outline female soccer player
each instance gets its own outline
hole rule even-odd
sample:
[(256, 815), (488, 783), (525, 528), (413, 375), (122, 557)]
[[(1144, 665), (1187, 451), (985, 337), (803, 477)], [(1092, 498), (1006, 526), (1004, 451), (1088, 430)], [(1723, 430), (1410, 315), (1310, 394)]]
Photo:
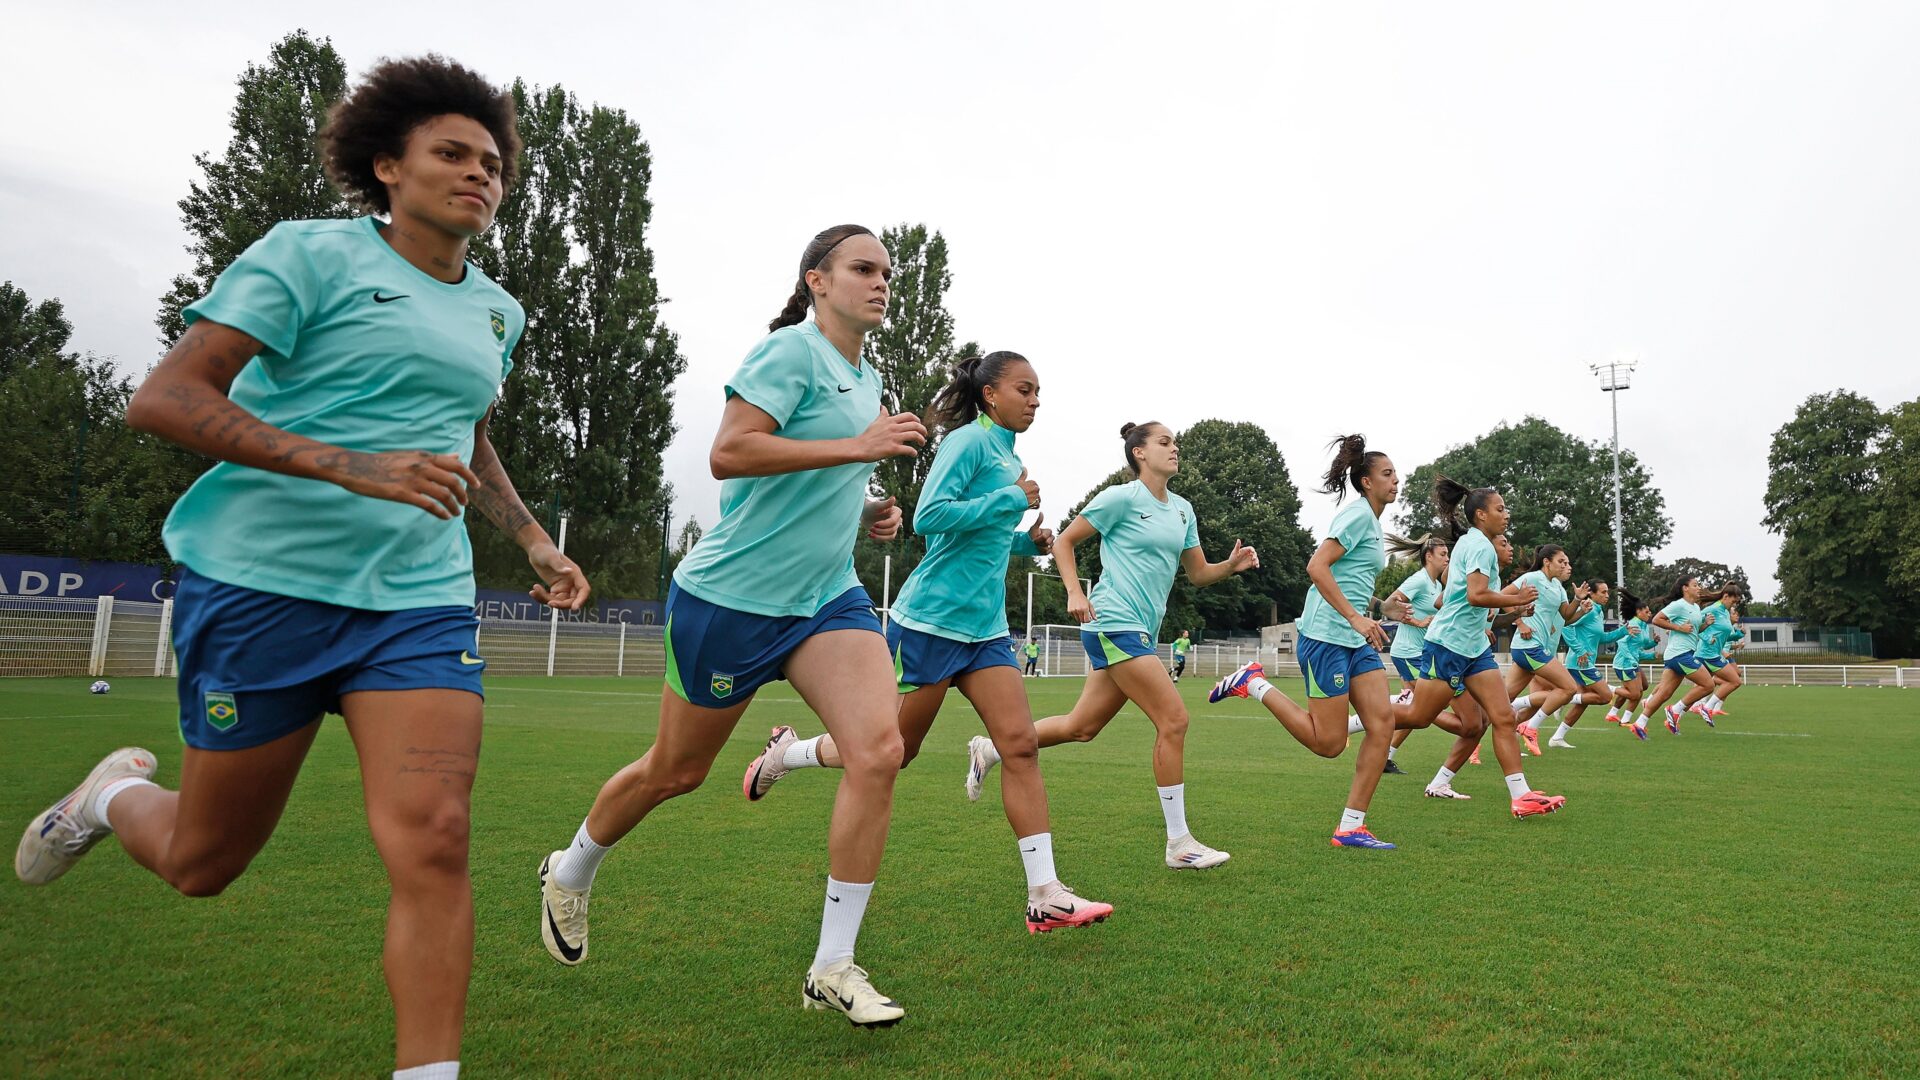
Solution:
[[(1515, 721), (1487, 635), (1490, 610), (1536, 603), (1538, 589), (1521, 581), (1499, 591), (1499, 557), (1493, 540), (1505, 530), (1510, 516), (1500, 495), (1492, 488), (1469, 489), (1444, 476), (1436, 478), (1435, 500), (1443, 522), (1443, 534), (1453, 540), (1448, 582), (1437, 616), (1428, 629), (1412, 706), (1415, 720), (1435, 718), (1458, 693), (1471, 694), (1495, 732), (1494, 749), (1505, 775), (1514, 817), (1526, 817), (1556, 811), (1566, 803), (1564, 798), (1530, 789), (1521, 767), (1519, 744), (1511, 731)], [(1455, 753), (1464, 754), (1476, 739), (1463, 736), (1456, 740)], [(1435, 783), (1449, 784), (1453, 770), (1443, 768)]]
[(1609, 583), (1597, 580), (1584, 585), (1591, 606), (1567, 624), (1563, 636), (1566, 652), (1565, 666), (1579, 687), (1579, 696), (1573, 700), (1566, 717), (1549, 741), (1549, 746), (1568, 749), (1576, 748), (1566, 739), (1588, 706), (1610, 702), (1613, 696), (1613, 689), (1599, 671), (1600, 648), (1639, 632), (1626, 623), (1610, 631), (1604, 629), (1604, 610), (1610, 596)]
[[(1389, 658), (1404, 684), (1403, 692), (1394, 700), (1397, 706), (1410, 704), (1413, 687), (1417, 679), (1416, 666), (1424, 647), (1426, 629), (1437, 612), (1449, 558), (1449, 548), (1445, 540), (1430, 536), (1417, 543), (1408, 540), (1406, 554), (1417, 554), (1422, 565), (1397, 587), (1390, 599), (1409, 608), (1392, 641)], [(1402, 774), (1394, 760), (1399, 748), (1411, 733), (1411, 728), (1399, 728), (1394, 734), (1383, 773)], [(1395, 555), (1402, 554), (1395, 537), (1388, 545)]]
[(1713, 684), (1712, 690), (1707, 697), (1691, 706), (1691, 710), (1699, 714), (1711, 725), (1714, 717), (1724, 715), (1724, 702), (1729, 695), (1744, 684), (1738, 666), (1726, 654), (1729, 646), (1745, 637), (1745, 632), (1736, 624), (1738, 609), (1745, 596), (1737, 583), (1729, 583), (1722, 591), (1720, 598), (1702, 612), (1704, 625), (1698, 636), (1699, 640), (1696, 656), (1709, 673)]
[[(1167, 488), (1179, 467), (1178, 447), (1171, 430), (1157, 421), (1121, 427), (1126, 464), (1138, 479), (1100, 491), (1055, 539), (1051, 551), (1066, 589), (1069, 614), (1082, 625), (1082, 643), (1092, 669), (1070, 714), (1047, 718), (1034, 725), (1039, 748), (1094, 739), (1129, 700), (1139, 707), (1156, 727), (1153, 768), (1167, 833), (1165, 864), (1174, 870), (1211, 868), (1227, 861), (1230, 855), (1198, 843), (1185, 820), (1183, 762), (1188, 713), (1153, 644), (1177, 570), (1184, 568), (1190, 581), (1202, 588), (1259, 566), (1257, 551), (1236, 541), (1227, 559), (1208, 563), (1201, 548), (1192, 504)], [(1074, 549), (1097, 536), (1101, 539), (1102, 573), (1090, 599), (1080, 587)]]
[(887, 249), (864, 227), (844, 224), (821, 232), (805, 247), (792, 297), (726, 386), (726, 406), (709, 456), (713, 473), (722, 479), (722, 518), (677, 568), (668, 596), (666, 638), (669, 661), (656, 740), (647, 753), (605, 782), (572, 842), (542, 862), (541, 937), (555, 960), (572, 966), (587, 958), (587, 902), (595, 872), (608, 850), (662, 802), (697, 788), (759, 687), (785, 678), (836, 737), (844, 766), (828, 839), (829, 871), (819, 946), (802, 986), (804, 1008), (841, 1010), (856, 1026), (888, 1026), (903, 1016), (901, 1005), (874, 989), (865, 970), (853, 963), (854, 946), (884, 848), (902, 747), (886, 640), (853, 567), (852, 549), (858, 529), (883, 542), (897, 535), (902, 517), (893, 500), (865, 498), (874, 462), (915, 454), (927, 431), (914, 415), (887, 413), (878, 375), (861, 362), (862, 343), (886, 316), (891, 268)]
[[(1665, 725), (1670, 733), (1679, 734), (1679, 720), (1685, 710), (1712, 692), (1711, 680), (1696, 657), (1697, 637), (1703, 626), (1704, 617), (1699, 605), (1703, 593), (1696, 577), (1686, 576), (1679, 579), (1672, 590), (1656, 604), (1659, 609), (1652, 619), (1654, 625), (1669, 632), (1663, 656), (1665, 670), (1641, 717), (1636, 723), (1636, 733), (1644, 737), (1646, 716), (1665, 706)], [(1694, 684), (1682, 703), (1667, 703), (1683, 682)]]
[(486, 230), (514, 176), (519, 143), (512, 97), (460, 65), (432, 57), (380, 63), (330, 114), (321, 141), (330, 179), (379, 218), (281, 222), (239, 256), (184, 313), (188, 328), (128, 404), (129, 425), (219, 460), (172, 508), (163, 538), (182, 571), (174, 609), (183, 762), (177, 792), (152, 784), (156, 757), (139, 747), (118, 750), (28, 828), (15, 856), (21, 880), (41, 885), (59, 876), (109, 831), (135, 860), (187, 896), (214, 896), (240, 875), (272, 834), (325, 712), (341, 713), (360, 760), (368, 822), (392, 886), (383, 962), (395, 1012), (397, 1076), (455, 1076), (472, 954), (473, 910), (468, 867), (469, 802), (481, 739), (482, 704), (471, 550), (461, 511), (470, 503), (519, 542), (541, 582), (531, 593), (556, 608), (579, 609), (589, 586), (522, 505), (487, 436), (487, 418), (525, 323), (521, 306), (466, 258), (471, 240)]
[[(1250, 696), (1265, 706), (1300, 743), (1320, 756), (1335, 757), (1344, 751), (1356, 724), (1364, 733), (1345, 809), (1331, 838), (1332, 846), (1392, 851), (1395, 845), (1376, 839), (1365, 826), (1365, 815), (1384, 768), (1395, 725), (1388, 680), (1377, 649), (1388, 644), (1380, 624), (1364, 614), (1386, 555), (1378, 515), (1397, 498), (1399, 479), (1390, 459), (1382, 452), (1367, 450), (1363, 435), (1349, 435), (1334, 440), (1335, 454), (1320, 490), (1341, 500), (1349, 486), (1364, 497), (1337, 512), (1327, 534), (1307, 565), (1312, 584), (1299, 622), (1298, 658), (1307, 687), (1308, 709), (1302, 710), (1283, 694), (1273, 692), (1258, 664), (1249, 664), (1219, 682), (1208, 698), (1215, 703), (1229, 696)], [(1349, 697), (1359, 716), (1349, 722)]]
[[(929, 538), (928, 550), (895, 599), (886, 633), (898, 682), (898, 728), (904, 744), (903, 767), (916, 756), (951, 686), (973, 703), (990, 736), (971, 739), (967, 795), (977, 801), (988, 764), (1005, 762), (1001, 795), (1027, 874), (1026, 926), (1031, 933), (1098, 922), (1112, 914), (1111, 905), (1075, 896), (1055, 874), (1046, 790), (1039, 771), (1033, 723), (1007, 625), (1004, 581), (1011, 556), (1033, 557), (1050, 549), (1053, 535), (1043, 524), (1016, 531), (1026, 512), (1040, 506), (1040, 492), (1014, 451), (1015, 437), (1031, 428), (1039, 402), (1039, 381), (1030, 363), (1017, 353), (1003, 351), (964, 360), (930, 406), (931, 425), (943, 432), (914, 517), (914, 530)], [(808, 766), (844, 766), (831, 733), (799, 740), (791, 727), (780, 725), (744, 775), (743, 791), (750, 800), (760, 800), (781, 777)]]
[[(1532, 567), (1517, 582), (1535, 589), (1539, 594), (1532, 614), (1521, 619), (1512, 642), (1512, 665), (1504, 680), (1517, 720), (1516, 731), (1536, 756), (1541, 753), (1537, 736), (1537, 717), (1554, 713), (1578, 694), (1578, 686), (1557, 655), (1561, 634), (1568, 621), (1583, 614), (1591, 606), (1584, 583), (1569, 597), (1563, 583), (1571, 577), (1571, 564), (1563, 548), (1549, 543), (1537, 549)], [(1538, 694), (1523, 693), (1530, 684), (1540, 687)]]
[(1649, 622), (1652, 612), (1650, 605), (1623, 587), (1620, 611), (1628, 616), (1629, 635), (1620, 642), (1612, 665), (1617, 682), (1613, 701), (1606, 718), (1609, 723), (1632, 725), (1632, 717), (1645, 694), (1646, 680), (1641, 668), (1643, 661), (1651, 656), (1654, 646), (1652, 627)]

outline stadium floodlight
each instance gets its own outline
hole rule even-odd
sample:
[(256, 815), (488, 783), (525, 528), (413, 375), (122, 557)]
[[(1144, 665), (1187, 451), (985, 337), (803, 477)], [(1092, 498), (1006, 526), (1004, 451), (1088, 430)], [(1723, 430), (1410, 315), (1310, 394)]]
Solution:
[[(1615, 597), (1624, 586), (1624, 543), (1622, 509), (1622, 487), (1620, 469), (1618, 401), (1620, 393), (1630, 388), (1632, 375), (1639, 362), (1638, 357), (1618, 357), (1611, 360), (1590, 364), (1590, 370), (1601, 379), (1601, 389), (1611, 395), (1612, 416), (1613, 524), (1616, 559)], [(1625, 614), (1616, 598), (1616, 614), (1624, 620)]]

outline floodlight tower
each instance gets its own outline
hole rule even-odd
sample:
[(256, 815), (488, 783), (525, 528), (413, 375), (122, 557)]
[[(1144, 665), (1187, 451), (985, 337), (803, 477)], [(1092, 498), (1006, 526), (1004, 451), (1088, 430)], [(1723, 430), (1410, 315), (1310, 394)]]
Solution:
[[(1618, 358), (1604, 362), (1590, 364), (1590, 370), (1601, 379), (1601, 390), (1612, 395), (1612, 422), (1613, 514), (1613, 526), (1616, 557), (1615, 596), (1624, 586), (1624, 541), (1622, 511), (1622, 488), (1620, 470), (1618, 407), (1619, 394), (1630, 388), (1632, 373), (1639, 361), (1634, 358)], [(1616, 599), (1616, 613), (1624, 619), (1624, 613)]]

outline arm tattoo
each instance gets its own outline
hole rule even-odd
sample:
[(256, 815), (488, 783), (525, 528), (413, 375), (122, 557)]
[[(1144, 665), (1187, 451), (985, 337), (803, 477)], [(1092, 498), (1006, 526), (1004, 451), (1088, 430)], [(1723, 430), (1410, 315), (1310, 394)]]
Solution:
[(469, 492), (470, 503), (507, 536), (516, 538), (525, 527), (536, 523), (534, 516), (525, 508), (490, 443), (477, 443), (472, 467), (480, 485)]

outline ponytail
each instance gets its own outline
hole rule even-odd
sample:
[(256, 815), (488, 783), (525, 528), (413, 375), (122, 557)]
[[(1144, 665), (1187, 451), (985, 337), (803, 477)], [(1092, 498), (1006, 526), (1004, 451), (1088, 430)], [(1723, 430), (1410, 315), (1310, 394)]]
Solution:
[(769, 324), (769, 332), (798, 324), (805, 319), (806, 312), (813, 302), (812, 292), (806, 281), (806, 274), (814, 269), (824, 271), (830, 268), (829, 256), (839, 244), (856, 235), (874, 236), (871, 231), (862, 226), (849, 224), (836, 226), (818, 233), (809, 243), (803, 253), (794, 289), (782, 310)]
[(1342, 501), (1349, 485), (1354, 492), (1364, 494), (1362, 482), (1370, 474), (1377, 461), (1386, 457), (1381, 451), (1368, 451), (1364, 435), (1354, 434), (1335, 438), (1328, 445), (1336, 451), (1319, 491), (1335, 496), (1336, 504)]
[(1663, 609), (1674, 602), (1683, 598), (1685, 585), (1697, 579), (1694, 575), (1686, 575), (1682, 574), (1678, 579), (1669, 593), (1657, 601), (1653, 605), (1656, 610)]
[(976, 355), (965, 357), (953, 368), (950, 381), (937, 392), (928, 408), (927, 425), (931, 430), (949, 430), (973, 422), (982, 412), (984, 389), (998, 383), (1012, 364), (1027, 363), (1025, 356), (1009, 351), (996, 351), (983, 357)]
[(1636, 617), (1640, 608), (1648, 606), (1646, 602), (1636, 596), (1623, 585), (1619, 591), (1619, 610), (1624, 618)]

